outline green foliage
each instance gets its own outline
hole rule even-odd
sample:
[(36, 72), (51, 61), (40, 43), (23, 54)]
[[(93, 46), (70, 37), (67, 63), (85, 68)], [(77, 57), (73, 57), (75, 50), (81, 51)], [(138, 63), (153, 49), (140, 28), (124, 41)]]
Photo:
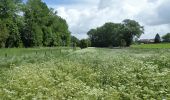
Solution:
[[(70, 99), (77, 100), (81, 100), (85, 99), (90, 100), (96, 100), (100, 99), (107, 100), (152, 100), (156, 99), (160, 100), (165, 99), (170, 100), (170, 81), (169, 79), (170, 75), (169, 70), (170, 66), (169, 49), (118, 49), (90, 48), (81, 50), (73, 51), (72, 48), (30, 48), (28, 49), (0, 49), (0, 96), (2, 100), (15, 99), (15, 100), (22, 99), (26, 100), (35, 99), (55, 99), (60, 100), (64, 99), (66, 100)], [(5, 53), (9, 53), (6, 58)]]
[(91, 46), (91, 44), (89, 40), (87, 39), (83, 39), (81, 40), (80, 41), (80, 47), (81, 49), (86, 48)]
[(21, 47), (23, 44), (25, 47), (46, 46), (69, 46), (70, 42), (70, 33), (68, 29), (68, 26), (65, 20), (58, 16), (56, 12), (55, 13), (53, 9), (49, 9), (45, 3), (40, 0), (27, 0), (27, 1), (25, 5), (22, 0), (1, 0), (0, 3), (0, 26), (1, 30), (0, 35), (0, 47)]
[[(144, 30), (142, 26), (137, 22), (136, 21), (127, 19), (128, 20), (124, 20), (122, 24), (120, 23), (106, 23), (102, 26), (97, 28), (98, 29), (92, 29), (87, 33), (91, 41), (92, 45), (92, 46), (97, 47), (106, 47), (113, 46), (115, 47), (124, 45), (122, 46), (130, 46), (132, 43), (134, 37), (140, 37), (140, 36), (143, 32)], [(122, 42), (123, 40), (123, 44)]]
[(10, 31), (9, 33), (8, 40), (7, 38), (6, 42), (5, 46), (8, 47), (19, 47), (20, 40), (20, 36), (19, 31), (17, 24), (13, 23), (12, 24), (11, 23), (9, 27), (8, 25), (8, 30)]
[(9, 32), (5, 23), (0, 19), (0, 48), (5, 47), (5, 44), (9, 34)]
[(49, 27), (44, 27), (43, 30), (43, 45), (46, 46), (51, 46), (53, 41), (52, 41), (54, 34), (53, 36), (52, 29)]
[(155, 39), (155, 43), (160, 43), (161, 41), (160, 35), (158, 34), (156, 34)]
[[(20, 42), (20, 36), (18, 24), (18, 16), (17, 14), (19, 10), (19, 3), (22, 1), (18, 0), (1, 0), (0, 3), (0, 20), (4, 20), (2, 21), (0, 21), (1, 27), (3, 27), (2, 31), (1, 29), (1, 34), (5, 35), (0, 37), (4, 40), (3, 41), (2, 44), (4, 45), (0, 47), (18, 47)], [(8, 32), (6, 31), (7, 29), (8, 31)], [(2, 25), (3, 24), (5, 25)]]
[(166, 42), (170, 42), (170, 33), (165, 34), (167, 35), (162, 36), (163, 41)]
[(138, 37), (142, 36), (140, 35), (144, 33), (144, 27), (142, 26), (137, 22), (135, 20), (125, 19), (123, 22), (124, 26), (123, 33), (124, 35), (123, 36), (126, 42), (126, 46), (130, 46), (132, 43), (134, 37), (140, 38)]
[(8, 19), (14, 17), (17, 10), (17, 5), (19, 2), (19, 0), (0, 0), (0, 18), (3, 19)]
[(76, 46), (74, 45), (79, 46), (80, 44), (80, 40), (74, 36), (71, 36), (71, 42), (72, 46)]

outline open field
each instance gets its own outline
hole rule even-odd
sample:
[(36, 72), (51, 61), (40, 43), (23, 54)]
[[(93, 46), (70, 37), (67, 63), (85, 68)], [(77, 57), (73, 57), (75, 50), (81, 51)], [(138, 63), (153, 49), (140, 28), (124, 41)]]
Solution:
[(73, 51), (71, 48), (47, 48), (33, 49), (0, 49), (0, 99), (5, 100), (152, 100), (163, 100), (161, 99), (169, 100), (170, 98), (170, 49), (136, 49), (132, 48), (124, 49), (111, 49), (89, 48), (86, 49)]
[(170, 48), (170, 43), (162, 43), (158, 44), (147, 44), (133, 45), (130, 47), (135, 48), (143, 48), (148, 49), (146, 48), (153, 49), (158, 48), (159, 49), (166, 48)]

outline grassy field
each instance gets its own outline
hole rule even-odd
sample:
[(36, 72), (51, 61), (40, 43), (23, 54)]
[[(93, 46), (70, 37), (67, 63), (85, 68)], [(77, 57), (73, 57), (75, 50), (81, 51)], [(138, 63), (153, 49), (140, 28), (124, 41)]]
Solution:
[(132, 48), (124, 49), (111, 49), (89, 48), (81, 50), (73, 50), (70, 48), (33, 48), (28, 49), (0, 49), (0, 99), (5, 100), (164, 100), (169, 100), (170, 98), (170, 49), (136, 49)]
[(158, 44), (147, 44), (133, 45), (130, 47), (135, 48), (143, 48), (148, 49), (146, 48), (152, 49), (150, 48), (155, 49), (156, 48), (161, 49), (166, 48), (170, 48), (170, 43), (162, 43)]

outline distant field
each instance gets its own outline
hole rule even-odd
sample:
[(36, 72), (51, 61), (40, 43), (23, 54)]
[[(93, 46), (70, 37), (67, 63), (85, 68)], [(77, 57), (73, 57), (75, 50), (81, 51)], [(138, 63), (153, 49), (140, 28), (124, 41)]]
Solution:
[(170, 98), (170, 49), (137, 49), (129, 48), (121, 49), (89, 48), (81, 50), (80, 49), (74, 50), (71, 48), (30, 48), (28, 49), (0, 49), (0, 100), (164, 100), (169, 100)]
[(157, 49), (166, 48), (170, 48), (170, 43), (162, 43), (158, 44), (146, 44), (134, 45), (130, 46), (133, 48), (159, 48)]

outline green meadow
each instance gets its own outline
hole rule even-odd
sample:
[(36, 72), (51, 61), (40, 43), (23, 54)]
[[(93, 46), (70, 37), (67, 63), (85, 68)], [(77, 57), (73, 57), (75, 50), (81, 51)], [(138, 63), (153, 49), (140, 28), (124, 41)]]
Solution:
[(157, 44), (147, 44), (133, 45), (130, 47), (135, 48), (145, 48), (148, 49), (146, 48), (151, 49), (158, 49), (156, 48), (161, 49), (170, 48), (170, 43), (161, 43)]
[(170, 99), (170, 49), (139, 49), (133, 48), (117, 49), (95, 48), (80, 49), (74, 50), (71, 48), (63, 48), (39, 48), (17, 49), (0, 49), (0, 99), (3, 100), (160, 100), (164, 99), (166, 100)]

